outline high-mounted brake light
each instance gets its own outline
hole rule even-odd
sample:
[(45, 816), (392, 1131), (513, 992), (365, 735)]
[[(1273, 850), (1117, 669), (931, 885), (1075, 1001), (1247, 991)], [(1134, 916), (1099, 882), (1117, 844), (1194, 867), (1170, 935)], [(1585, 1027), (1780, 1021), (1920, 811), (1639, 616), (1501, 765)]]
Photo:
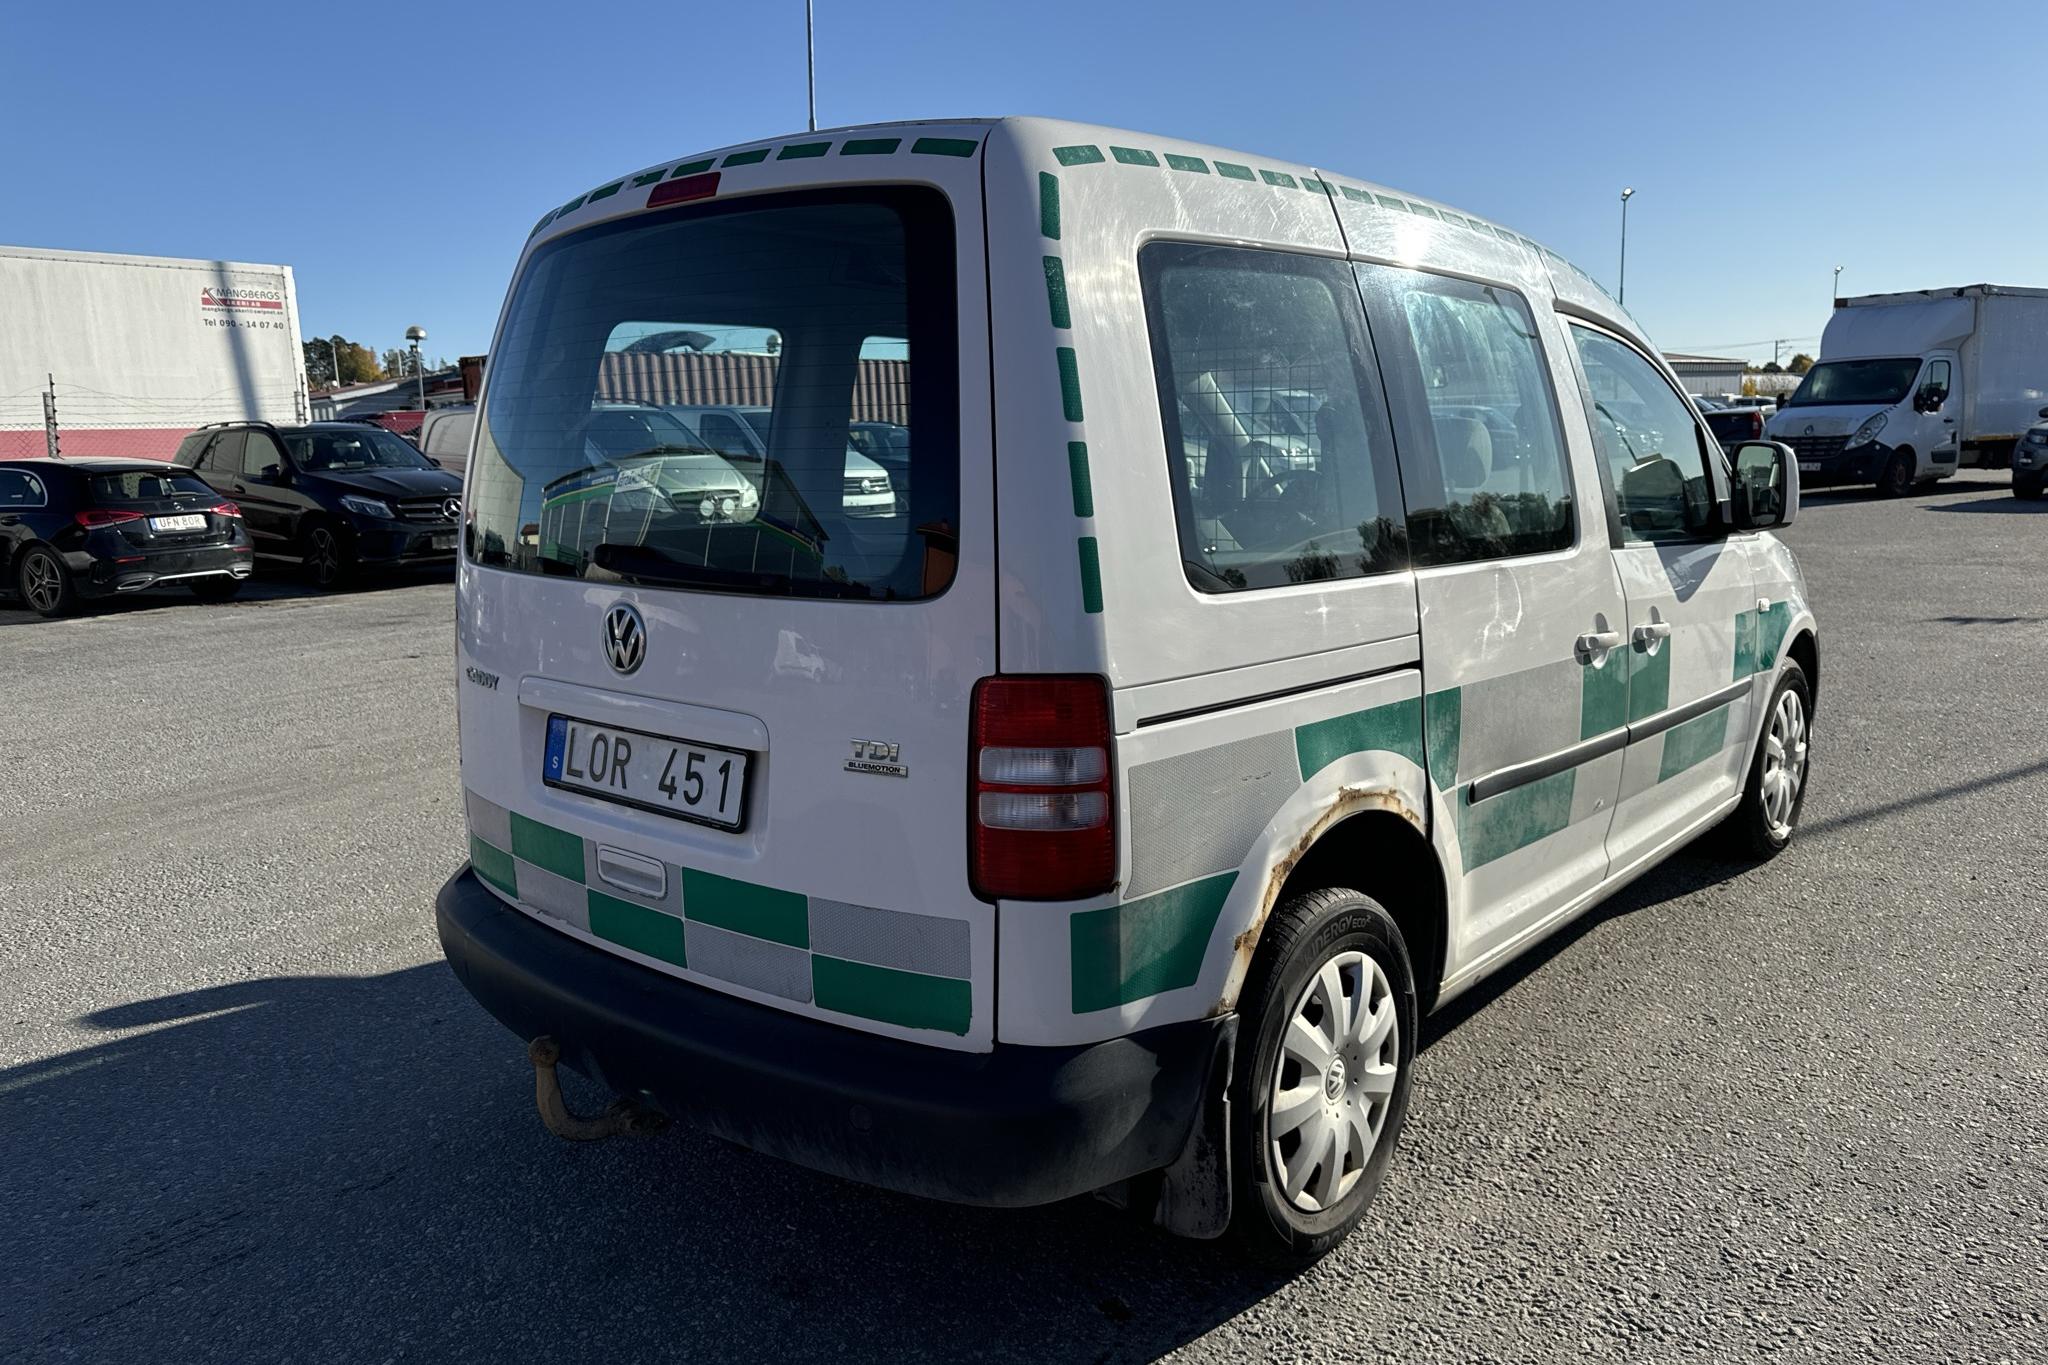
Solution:
[(1114, 884), (1116, 868), (1109, 705), (1101, 678), (1083, 675), (1022, 675), (982, 678), (973, 692), (970, 817), (970, 877), (977, 895), (985, 899), (1071, 900), (1104, 892)]
[(92, 529), (141, 520), (145, 514), (130, 510), (99, 508), (86, 508), (75, 513), (74, 519), (77, 524), (88, 529)]
[(646, 207), (651, 208), (709, 198), (716, 194), (721, 172), (712, 171), (669, 180), (655, 186), (649, 194)]

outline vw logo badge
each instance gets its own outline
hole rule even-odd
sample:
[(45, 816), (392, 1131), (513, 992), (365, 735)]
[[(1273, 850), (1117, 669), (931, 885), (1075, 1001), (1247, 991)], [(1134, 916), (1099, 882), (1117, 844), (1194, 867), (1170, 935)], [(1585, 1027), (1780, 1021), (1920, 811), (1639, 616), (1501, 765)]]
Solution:
[(1807, 424), (1802, 435), (1810, 437), (1815, 434), (1815, 427), (1811, 424)]
[(646, 639), (644, 624), (637, 610), (629, 604), (619, 603), (610, 608), (604, 620), (604, 650), (611, 667), (622, 676), (632, 674), (644, 660)]

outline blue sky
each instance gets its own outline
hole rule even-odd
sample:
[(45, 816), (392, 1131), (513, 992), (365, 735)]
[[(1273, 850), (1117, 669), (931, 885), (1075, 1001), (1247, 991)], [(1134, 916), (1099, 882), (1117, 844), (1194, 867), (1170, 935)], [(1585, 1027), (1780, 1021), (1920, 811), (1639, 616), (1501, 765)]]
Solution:
[[(1773, 336), (1812, 350), (1826, 318), (1833, 265), (1846, 294), (1977, 282), (2048, 286), (2048, 18), (2037, 0), (1782, 5), (1298, 3), (926, 0), (817, 0), (820, 125), (927, 116), (1038, 113), (1109, 123), (1319, 164), (1434, 198), (1517, 228), (1614, 285), (1622, 185), (1637, 189), (1629, 211), (1628, 303), (1661, 346), (1769, 358)], [(290, 263), (307, 331), (397, 347), (409, 322), (428, 327), (430, 354), (483, 351), (520, 244), (539, 213), (608, 176), (691, 151), (804, 127), (803, 2), (406, 5), (101, 3), (10, 6), (0, 84), (0, 243)]]

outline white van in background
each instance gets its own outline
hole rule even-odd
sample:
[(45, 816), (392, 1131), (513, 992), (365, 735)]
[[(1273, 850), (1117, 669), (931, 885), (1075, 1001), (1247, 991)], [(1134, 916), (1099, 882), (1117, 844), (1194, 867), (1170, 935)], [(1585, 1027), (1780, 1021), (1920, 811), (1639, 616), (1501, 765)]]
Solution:
[(1980, 285), (1839, 299), (1823, 335), (1820, 359), (1766, 426), (1766, 436), (1793, 448), (1806, 484), (1872, 483), (1895, 497), (1919, 484), (1952, 476), (1958, 467), (2006, 468), (2015, 445), (2048, 395), (2048, 290)]
[[(1819, 667), (1816, 624), (1781, 527), (1798, 511), (1798, 470), (1782, 445), (1718, 445), (1656, 350), (1586, 274), (1504, 226), (1322, 169), (1153, 136), (1034, 118), (827, 130), (692, 156), (609, 181), (545, 215), (524, 251), (493, 345), (470, 473), (458, 606), (459, 707), (470, 860), (437, 898), (443, 950), (470, 993), (529, 1044), (544, 1120), (564, 1136), (597, 1136), (645, 1104), (754, 1149), (892, 1190), (1011, 1207), (1099, 1191), (1174, 1230), (1315, 1256), (1356, 1226), (1394, 1154), (1426, 1014), (1715, 826), (1750, 859), (1783, 849), (1799, 821)], [(692, 337), (690, 406), (667, 410), (759, 471), (760, 501), (732, 508), (656, 497), (579, 437), (605, 386), (665, 335)], [(609, 1121), (569, 1115), (553, 1079), (560, 1059), (629, 1098)], [(900, 463), (884, 509), (845, 457), (856, 428)]]

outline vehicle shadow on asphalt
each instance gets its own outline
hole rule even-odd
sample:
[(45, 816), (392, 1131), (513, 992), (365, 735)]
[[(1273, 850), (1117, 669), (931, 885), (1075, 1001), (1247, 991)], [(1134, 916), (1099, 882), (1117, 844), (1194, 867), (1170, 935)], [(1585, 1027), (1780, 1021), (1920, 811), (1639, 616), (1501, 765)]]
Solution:
[(435, 583), (452, 584), (455, 576), (453, 569), (366, 574), (335, 589), (320, 589), (286, 570), (259, 571), (232, 600), (224, 603), (206, 603), (178, 584), (118, 596), (81, 601), (70, 615), (48, 620), (24, 608), (18, 597), (0, 594), (0, 627), (51, 626), (81, 619), (105, 619), (183, 608), (216, 611), (269, 602), (367, 595)]
[[(1026, 1212), (970, 1209), (910, 1199), (809, 1173), (687, 1129), (581, 1146), (553, 1139), (539, 1125), (523, 1046), (480, 1011), (440, 962), (374, 977), (278, 977), (136, 1002), (79, 1021), (123, 1037), (0, 1072), (0, 1196), (17, 1250), (0, 1268), (0, 1340), (34, 1358), (657, 1359), (1154, 1359), (1263, 1300), (1285, 1277), (1246, 1265), (1226, 1244), (1179, 1241), (1088, 1199)], [(595, 1112), (607, 1097), (566, 1075), (572, 1106)]]
[(1927, 505), (1920, 510), (1944, 513), (1995, 514), (2028, 516), (2048, 514), (2048, 500), (2019, 498), (2006, 489), (1987, 496), (1959, 502), (1949, 502)]

